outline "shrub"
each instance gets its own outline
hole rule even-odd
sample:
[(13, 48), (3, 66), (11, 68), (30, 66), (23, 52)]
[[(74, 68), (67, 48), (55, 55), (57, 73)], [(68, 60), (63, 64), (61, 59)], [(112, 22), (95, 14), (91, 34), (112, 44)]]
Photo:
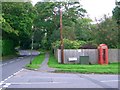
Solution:
[(37, 50), (38, 48), (39, 50), (39, 43), (33, 43), (33, 49)]
[(14, 54), (15, 52), (14, 45), (12, 40), (1, 40), (2, 42), (2, 56)]
[[(85, 41), (76, 41), (78, 40), (72, 41), (68, 39), (65, 39), (63, 40), (64, 44), (64, 49), (78, 49), (78, 48), (86, 43)], [(52, 43), (52, 48), (60, 48), (60, 41), (55, 41), (57, 42)]]

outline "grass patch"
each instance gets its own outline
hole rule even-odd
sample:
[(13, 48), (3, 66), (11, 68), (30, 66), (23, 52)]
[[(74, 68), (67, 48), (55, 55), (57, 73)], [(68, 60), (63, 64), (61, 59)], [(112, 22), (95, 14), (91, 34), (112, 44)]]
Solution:
[(40, 51), (40, 54), (45, 54), (47, 51), (48, 50), (42, 49), (37, 50)]
[(92, 65), (87, 65), (73, 64), (58, 64), (57, 59), (52, 55), (50, 55), (50, 59), (48, 63), (49, 66), (54, 68), (58, 68), (59, 69), (55, 71), (58, 72), (65, 72), (80, 73), (90, 73), (105, 74), (118, 74), (118, 67), (120, 64), (120, 63), (111, 63), (108, 65), (98, 65), (100, 64)]
[(41, 54), (37, 56), (31, 61), (31, 64), (27, 64), (26, 67), (28, 69), (36, 69), (40, 68), (40, 64), (42, 63), (45, 58), (45, 54)]

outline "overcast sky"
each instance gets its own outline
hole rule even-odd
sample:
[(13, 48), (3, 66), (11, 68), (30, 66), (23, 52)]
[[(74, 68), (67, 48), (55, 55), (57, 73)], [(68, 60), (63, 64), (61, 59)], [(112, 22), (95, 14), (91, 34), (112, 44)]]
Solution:
[(101, 19), (99, 18), (103, 17), (104, 14), (108, 15), (109, 13), (109, 16), (112, 16), (112, 11), (115, 7), (115, 0), (82, 0), (81, 4), (83, 5), (83, 8), (87, 10), (88, 14), (90, 17), (90, 19), (91, 17), (93, 21), (94, 20), (96, 16), (97, 19)]
[[(115, 7), (115, 0), (80, 0), (81, 4), (82, 4), (84, 9), (86, 9), (90, 18), (94, 21), (96, 16), (97, 19), (101, 19), (99, 18), (103, 17), (104, 14), (108, 15), (109, 13), (109, 16), (112, 16), (112, 11)], [(32, 0), (32, 1), (34, 5), (37, 1), (41, 1), (39, 0)]]

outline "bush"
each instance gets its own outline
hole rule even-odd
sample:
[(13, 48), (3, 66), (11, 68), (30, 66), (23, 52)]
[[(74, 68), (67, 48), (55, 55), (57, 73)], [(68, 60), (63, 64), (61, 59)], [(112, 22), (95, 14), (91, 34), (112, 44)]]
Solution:
[(33, 49), (37, 50), (38, 48), (39, 50), (39, 43), (34, 43), (33, 45)]
[[(68, 39), (65, 39), (63, 40), (64, 44), (64, 49), (77, 49), (81, 46), (85, 44), (87, 43), (84, 41), (79, 41), (75, 40), (77, 41), (72, 41)], [(52, 43), (52, 48), (60, 48), (60, 41), (55, 41), (57, 42)]]
[(15, 52), (14, 45), (12, 40), (1, 40), (2, 42), (2, 56), (14, 54)]
[(0, 40), (0, 58), (2, 54), (2, 40)]

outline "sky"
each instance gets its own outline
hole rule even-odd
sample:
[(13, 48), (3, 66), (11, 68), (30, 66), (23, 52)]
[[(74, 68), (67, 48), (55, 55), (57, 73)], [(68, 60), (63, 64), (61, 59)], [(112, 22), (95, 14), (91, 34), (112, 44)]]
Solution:
[(112, 11), (115, 7), (115, 0), (82, 0), (81, 4), (83, 5), (83, 8), (87, 10), (88, 14), (92, 20), (95, 20), (95, 16), (98, 20), (101, 19), (104, 15), (105, 14), (108, 16), (112, 16)]
[[(95, 21), (95, 18), (98, 20), (102, 18), (105, 14), (110, 17), (111, 15), (112, 17), (112, 11), (115, 7), (115, 0), (80, 0), (81, 3), (83, 8), (87, 10), (87, 13), (90, 18), (94, 21)], [(39, 0), (32, 0), (32, 1), (34, 5), (37, 1), (41, 1)]]

